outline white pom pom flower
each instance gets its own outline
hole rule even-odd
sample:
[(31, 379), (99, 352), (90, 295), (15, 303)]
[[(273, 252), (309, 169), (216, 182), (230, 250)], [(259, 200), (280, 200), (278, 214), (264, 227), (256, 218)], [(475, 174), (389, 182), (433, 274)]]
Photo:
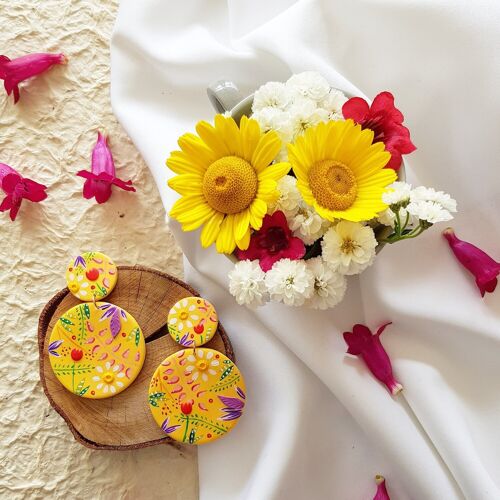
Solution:
[(456, 200), (452, 199), (450, 195), (441, 191), (437, 191), (432, 188), (427, 188), (423, 186), (419, 186), (411, 192), (410, 197), (411, 202), (428, 201), (438, 203), (441, 207), (449, 212), (455, 213), (457, 210), (457, 205)]
[(310, 99), (304, 98), (299, 98), (294, 101), (293, 105), (289, 107), (290, 121), (291, 127), (294, 139), (303, 134), (306, 129), (319, 123), (328, 121), (328, 112), (325, 110), (317, 107), (315, 102)]
[(308, 300), (306, 304), (310, 308), (323, 310), (334, 307), (343, 300), (347, 287), (347, 282), (346, 277), (334, 271), (325, 263), (321, 257), (317, 257), (306, 261), (307, 266), (314, 276), (314, 290), (312, 295)]
[(277, 202), (268, 206), (268, 213), (272, 214), (276, 211), (280, 210), (288, 217), (293, 217), (298, 212), (302, 201), (302, 197), (296, 185), (296, 178), (287, 174), (277, 182), (277, 189), (280, 193)]
[(422, 221), (425, 221), (432, 224), (449, 221), (449, 220), (454, 219), (450, 212), (444, 208), (441, 204), (433, 201), (426, 201), (423, 200), (419, 201), (412, 201), (406, 208), (409, 213)]
[(391, 205), (399, 205), (404, 206), (408, 204), (410, 200), (410, 196), (412, 191), (412, 188), (410, 184), (404, 182), (396, 181), (387, 187), (387, 191), (382, 195), (382, 199), (386, 204)]
[(290, 102), (292, 95), (291, 91), (284, 83), (278, 82), (268, 82), (260, 87), (254, 94), (252, 109), (254, 112), (263, 108), (269, 107), (284, 110)]
[(328, 230), (323, 237), (322, 246), (322, 252), (323, 258), (332, 269), (342, 274), (351, 275), (359, 274), (373, 263), (375, 256), (375, 250), (377, 243), (374, 233), (371, 227), (355, 222), (345, 221), (343, 220)]
[(314, 277), (311, 271), (307, 268), (306, 263), (302, 260), (281, 259), (273, 265), (272, 269), (267, 272), (265, 277), (265, 281), (271, 300), (294, 306), (300, 306), (304, 304), (306, 300), (310, 298), (314, 291)]
[(330, 90), (330, 86), (326, 79), (318, 73), (314, 71), (307, 71), (298, 74), (292, 75), (286, 83), (286, 85), (293, 93), (319, 102), (326, 98), (327, 95)]
[(235, 297), (236, 301), (239, 305), (246, 305), (252, 307), (260, 306), (266, 302), (268, 297), (267, 290), (265, 283), (265, 274), (262, 270), (257, 260), (252, 261), (248, 260), (244, 260), (237, 263), (233, 269), (229, 274), (229, 291)]
[(342, 120), (344, 119), (342, 111), (342, 107), (348, 99), (343, 92), (337, 89), (332, 88), (325, 98), (321, 102), (318, 107), (320, 107), (328, 112), (329, 120)]
[(300, 238), (306, 245), (310, 245), (323, 236), (325, 232), (331, 224), (330, 222), (325, 220), (310, 206), (301, 200), (300, 201), (296, 213), (292, 216), (288, 217), (289, 226), (295, 236)]

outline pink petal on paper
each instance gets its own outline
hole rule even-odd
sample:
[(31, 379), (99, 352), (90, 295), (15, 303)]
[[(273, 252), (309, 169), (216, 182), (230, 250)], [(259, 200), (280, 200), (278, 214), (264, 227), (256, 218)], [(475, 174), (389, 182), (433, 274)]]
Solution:
[(372, 500), (390, 500), (390, 498), (386, 488), (386, 484), (384, 476), (378, 475), (374, 478), (377, 484), (377, 490), (375, 495)]

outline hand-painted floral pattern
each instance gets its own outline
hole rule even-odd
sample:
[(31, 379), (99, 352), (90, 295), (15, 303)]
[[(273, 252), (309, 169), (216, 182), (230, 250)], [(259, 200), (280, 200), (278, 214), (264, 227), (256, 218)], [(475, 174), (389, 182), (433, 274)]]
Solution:
[(145, 341), (139, 326), (133, 317), (117, 306), (108, 303), (98, 302), (81, 304), (69, 310), (58, 320), (51, 333), (47, 349), (52, 368), (56, 376), (65, 388), (82, 397), (97, 399), (110, 397), (126, 389), (139, 374), (145, 359)]
[(149, 405), (154, 418), (163, 431), (177, 441), (192, 444), (201, 444), (215, 440), (227, 433), (235, 426), (243, 412), (245, 403), (245, 385), (241, 373), (235, 364), (220, 352), (206, 348), (183, 349), (167, 357), (156, 370), (151, 380), (149, 392)]
[(218, 318), (215, 309), (211, 303), (206, 300), (199, 297), (187, 297), (178, 301), (171, 309), (169, 313), (167, 322), (170, 335), (176, 342), (184, 346), (200, 346), (208, 342), (213, 336), (217, 329), (218, 323)]
[(81, 300), (86, 301), (100, 300), (110, 294), (117, 282), (117, 268), (110, 258), (103, 254), (98, 252), (86, 252), (72, 260), (68, 266), (66, 273), (66, 280), (68, 288), (72, 294)]

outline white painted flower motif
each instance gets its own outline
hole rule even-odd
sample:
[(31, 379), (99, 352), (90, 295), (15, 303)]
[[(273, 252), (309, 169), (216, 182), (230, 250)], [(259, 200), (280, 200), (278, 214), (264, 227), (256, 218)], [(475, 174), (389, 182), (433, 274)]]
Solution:
[(84, 281), (85, 275), (81, 274), (76, 275), (75, 273), (70, 273), (68, 276), (68, 288), (79, 298), (85, 298), (90, 294), (90, 290), (86, 290), (89, 288), (89, 283), (86, 281)]
[(374, 233), (371, 227), (365, 226), (360, 223), (342, 220), (337, 224), (329, 229), (324, 235), (322, 243), (322, 252), (323, 258), (332, 269), (342, 274), (350, 275), (359, 274), (373, 263), (375, 256), (375, 250), (377, 243)]
[(330, 86), (326, 79), (318, 73), (314, 71), (306, 71), (291, 76), (286, 83), (286, 86), (296, 94), (317, 101), (322, 101), (327, 95), (330, 90)]
[(121, 388), (125, 385), (120, 379), (125, 378), (125, 373), (123, 372), (118, 373), (120, 368), (118, 364), (112, 365), (109, 361), (103, 366), (98, 365), (94, 368), (98, 374), (92, 377), (93, 382), (97, 383), (96, 389), (102, 391), (105, 395), (109, 392), (113, 394), (117, 393), (117, 388)]
[(196, 308), (195, 304), (189, 304), (188, 299), (183, 299), (174, 305), (170, 312), (169, 317), (169, 324), (175, 328), (180, 333), (184, 331), (189, 328), (192, 328), (195, 323), (197, 323), (200, 318), (199, 314), (195, 312)]
[(273, 265), (272, 269), (267, 272), (265, 278), (265, 282), (270, 295), (271, 299), (278, 302), (282, 302), (288, 305), (298, 306), (303, 305), (306, 300), (311, 297), (314, 290), (314, 277), (311, 271), (307, 267), (304, 260), (298, 260), (282, 259)]
[(323, 260), (320, 256), (306, 261), (308, 269), (311, 271), (314, 277), (314, 292), (305, 304), (312, 308), (324, 310), (333, 307), (342, 301), (347, 288), (347, 281), (345, 276), (333, 271)]
[(188, 364), (185, 370), (186, 376), (191, 375), (192, 380), (195, 381), (199, 378), (205, 382), (212, 376), (216, 376), (217, 372), (214, 368), (220, 365), (219, 360), (214, 358), (214, 353), (211, 351), (207, 351), (203, 349), (196, 349), (194, 354), (190, 354), (187, 358)]
[(244, 260), (237, 263), (233, 269), (229, 273), (229, 291), (235, 297), (236, 301), (239, 305), (246, 305), (252, 307), (261, 305), (267, 301), (267, 291), (264, 280), (265, 274), (262, 270), (257, 260), (252, 261), (248, 260)]
[(263, 85), (255, 92), (253, 102), (252, 109), (254, 112), (269, 107), (284, 110), (290, 102), (291, 94), (289, 90), (285, 84), (281, 82), (268, 82)]

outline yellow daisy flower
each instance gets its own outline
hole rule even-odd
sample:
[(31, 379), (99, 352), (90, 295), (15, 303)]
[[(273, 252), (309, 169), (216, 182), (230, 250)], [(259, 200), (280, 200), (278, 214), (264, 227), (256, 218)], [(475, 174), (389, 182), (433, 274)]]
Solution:
[(182, 196), (173, 206), (170, 216), (180, 222), (184, 231), (192, 231), (203, 225), (200, 238), (203, 247), (207, 247), (216, 242), (217, 251), (221, 253), (232, 253), (237, 245), (241, 250), (249, 247), (251, 228), (259, 230), (269, 205), (278, 199), (277, 181), (290, 170), (290, 165), (284, 162), (270, 165), (281, 149), (281, 142), (276, 131), (262, 133), (257, 122), (244, 116), (238, 126), (233, 118), (215, 115), (215, 127), (203, 120), (196, 125), (198, 135), (186, 134), (180, 137), (178, 143), (182, 151), (173, 151), (166, 165), (178, 175), (169, 180), (168, 185)]
[(374, 132), (368, 129), (362, 130), (360, 125), (355, 125), (351, 119), (344, 121), (329, 121), (307, 129), (304, 135), (297, 138), (294, 144), (288, 145), (289, 160), (297, 179), (297, 186), (305, 202), (314, 207), (318, 214), (327, 220), (342, 219), (356, 222), (369, 220), (388, 207), (381, 198), (387, 186), (396, 180), (397, 176), (393, 169), (383, 169), (390, 159), (390, 154), (381, 142), (373, 144)]

